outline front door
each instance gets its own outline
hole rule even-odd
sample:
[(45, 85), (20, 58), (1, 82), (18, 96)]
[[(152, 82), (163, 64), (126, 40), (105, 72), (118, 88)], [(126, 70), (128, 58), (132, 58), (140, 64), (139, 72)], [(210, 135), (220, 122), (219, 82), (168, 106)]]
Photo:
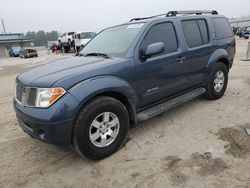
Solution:
[(145, 60), (140, 59), (140, 54), (138, 58), (136, 67), (138, 79), (138, 84), (140, 96), (139, 108), (142, 108), (146, 106), (165, 99), (178, 93), (188, 88), (187, 79), (187, 65), (181, 49), (178, 42), (175, 26), (173, 22), (165, 22), (153, 25), (144, 36), (139, 48), (139, 51), (145, 51), (148, 45), (159, 42), (163, 42), (165, 46), (165, 50), (161, 54), (155, 55)]

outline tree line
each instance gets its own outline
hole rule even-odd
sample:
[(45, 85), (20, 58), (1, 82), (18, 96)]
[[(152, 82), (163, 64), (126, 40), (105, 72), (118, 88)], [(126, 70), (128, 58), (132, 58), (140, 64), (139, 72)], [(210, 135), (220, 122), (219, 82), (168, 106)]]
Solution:
[(34, 45), (37, 46), (47, 46), (47, 42), (50, 41), (57, 41), (59, 36), (59, 35), (58, 31), (56, 31), (46, 32), (41, 30), (41, 31), (36, 32), (34, 31), (30, 31), (25, 34), (25, 37), (32, 38), (34, 38)]

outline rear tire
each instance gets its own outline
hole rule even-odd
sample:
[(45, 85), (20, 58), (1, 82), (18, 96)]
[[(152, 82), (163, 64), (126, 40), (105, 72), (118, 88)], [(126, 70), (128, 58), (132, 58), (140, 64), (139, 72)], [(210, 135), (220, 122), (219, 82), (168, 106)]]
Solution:
[(249, 39), (249, 36), (248, 35), (244, 35), (244, 39)]
[(215, 100), (221, 98), (224, 94), (226, 90), (228, 81), (228, 70), (224, 63), (219, 62), (215, 64), (211, 73), (209, 79), (208, 83), (206, 87), (206, 92), (204, 95), (204, 97), (211, 100)]
[(68, 53), (69, 51), (69, 47), (67, 46), (62, 46), (63, 51), (64, 53)]
[(129, 128), (129, 116), (128, 112), (123, 104), (119, 101), (113, 98), (109, 97), (98, 97), (85, 105), (77, 116), (76, 121), (74, 126), (74, 130), (73, 143), (76, 150), (80, 155), (84, 156), (89, 159), (94, 160), (99, 160), (109, 156), (118, 150), (123, 143), (127, 135)]

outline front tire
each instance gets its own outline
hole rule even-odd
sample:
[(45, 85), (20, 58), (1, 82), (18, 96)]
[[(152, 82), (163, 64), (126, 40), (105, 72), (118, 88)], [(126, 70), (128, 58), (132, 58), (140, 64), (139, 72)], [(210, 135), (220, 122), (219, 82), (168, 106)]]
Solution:
[(127, 135), (129, 128), (129, 116), (128, 112), (123, 104), (119, 101), (113, 98), (109, 97), (98, 97), (85, 105), (77, 116), (74, 128), (73, 142), (76, 150), (80, 155), (84, 156), (89, 159), (94, 160), (99, 160), (109, 156), (118, 150), (124, 141)]
[(211, 100), (215, 100), (221, 98), (224, 94), (226, 90), (228, 81), (228, 70), (224, 63), (219, 62), (215, 64), (211, 73), (209, 79), (208, 83), (206, 87), (206, 92), (204, 95), (204, 97)]

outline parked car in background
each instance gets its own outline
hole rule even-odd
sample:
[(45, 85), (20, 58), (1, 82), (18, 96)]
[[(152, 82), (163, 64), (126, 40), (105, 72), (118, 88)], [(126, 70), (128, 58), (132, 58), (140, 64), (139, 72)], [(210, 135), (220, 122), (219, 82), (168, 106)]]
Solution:
[(68, 33), (64, 33), (59, 37), (58, 41), (58, 45), (60, 45), (63, 51), (66, 53), (70, 50), (71, 47), (74, 47), (74, 40), (73, 36), (75, 32), (66, 32)]
[(21, 57), (19, 58), (27, 58), (34, 57), (38, 57), (37, 51), (34, 49), (26, 49), (21, 51), (19, 56)]
[(237, 35), (241, 38), (249, 39), (250, 31), (250, 26), (246, 26), (248, 27), (243, 27), (238, 30)]
[(93, 160), (102, 159), (112, 154), (122, 146), (127, 136), (129, 128), (138, 122), (147, 120), (185, 102), (201, 95), (210, 100), (216, 100), (224, 96), (228, 82), (228, 75), (233, 64), (235, 53), (235, 38), (231, 27), (227, 19), (215, 11), (170, 11), (169, 13), (145, 18), (134, 18), (129, 22), (103, 30), (84, 47), (77, 56), (44, 65), (28, 71), (20, 75), (16, 79), (15, 98), (13, 102), (17, 119), (22, 129), (33, 137), (45, 142), (57, 145), (67, 145), (72, 144), (79, 154)]
[(9, 51), (10, 58), (11, 57), (19, 57), (21, 50), (22, 50), (21, 47), (11, 47)]
[(58, 51), (56, 50), (61, 50), (61, 45), (60, 45), (57, 43), (53, 43), (51, 47), (49, 48), (53, 51), (52, 52)]
[(92, 32), (78, 32), (74, 33), (74, 37), (75, 47), (77, 48), (77, 52), (78, 51), (86, 45), (92, 38), (96, 36), (96, 33)]
[(250, 26), (248, 27), (246, 27), (243, 33), (243, 37), (246, 39), (249, 39), (250, 31)]
[(75, 32), (66, 32), (68, 33), (63, 33), (59, 38), (58, 40), (59, 44), (63, 44), (67, 43), (67, 44), (71, 45), (73, 41), (74, 41), (73, 36)]

